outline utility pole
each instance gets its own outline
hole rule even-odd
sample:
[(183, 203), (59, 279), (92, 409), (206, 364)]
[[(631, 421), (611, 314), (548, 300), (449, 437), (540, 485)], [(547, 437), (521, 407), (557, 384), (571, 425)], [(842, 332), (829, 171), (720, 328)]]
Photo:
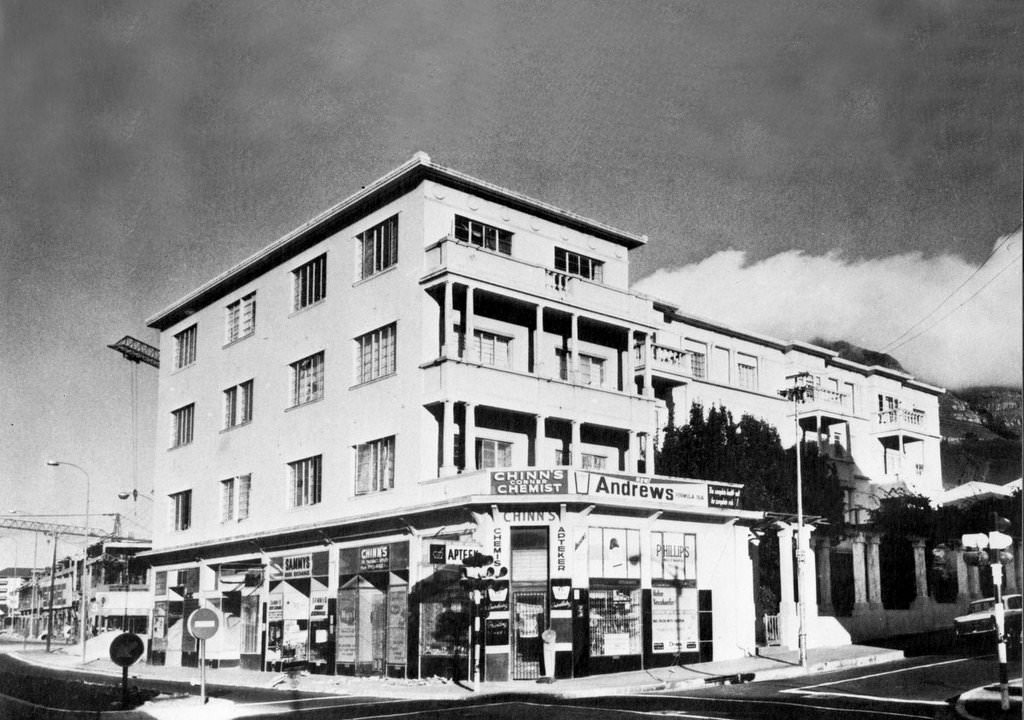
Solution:
[(813, 394), (813, 388), (804, 382), (811, 375), (807, 371), (786, 377), (793, 382), (791, 386), (778, 391), (778, 394), (784, 398), (793, 400), (793, 410), (795, 437), (796, 487), (797, 513), (797, 533), (796, 570), (798, 594), (797, 606), (798, 620), (798, 642), (800, 666), (806, 670), (808, 666), (807, 655), (806, 610), (805, 585), (804, 581), (806, 556), (804, 539), (805, 535), (803, 506), (801, 454), (802, 450), (801, 433), (798, 408), (808, 394)]

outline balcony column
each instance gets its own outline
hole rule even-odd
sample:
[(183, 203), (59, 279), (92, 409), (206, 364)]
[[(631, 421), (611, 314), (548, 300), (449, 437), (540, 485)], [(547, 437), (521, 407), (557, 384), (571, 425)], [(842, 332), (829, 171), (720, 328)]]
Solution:
[(578, 369), (579, 365), (578, 354), (578, 315), (574, 313), (571, 316), (570, 322), (569, 355), (567, 373), (567, 380), (574, 384), (578, 382)]
[(1003, 590), (1004, 593), (1015, 593), (1019, 592), (1018, 586), (1017, 569), (1019, 558), (1020, 544), (1015, 542), (1009, 548), (1013, 554), (1013, 558), (1011, 562), (1003, 564), (1003, 577), (1004, 581)]
[(630, 394), (634, 393), (633, 387), (635, 384), (635, 360), (633, 346), (633, 328), (628, 328), (626, 332), (626, 347), (622, 364), (622, 376), (620, 386), (620, 391)]
[(868, 601), (872, 609), (881, 609), (882, 604), (881, 597), (881, 588), (880, 561), (879, 556), (880, 538), (877, 536), (869, 536), (867, 540)]
[(654, 396), (651, 371), (652, 371), (652, 360), (653, 352), (650, 332), (644, 334), (644, 351), (643, 355), (645, 359), (643, 375), (643, 396), (650, 398)]
[(546, 418), (542, 415), (538, 414), (534, 415), (535, 423), (534, 458), (533, 465), (536, 467), (543, 467), (547, 464), (544, 458), (547, 451), (546, 444)]
[(533, 373), (538, 376), (544, 376), (545, 360), (544, 352), (542, 348), (543, 330), (543, 314), (544, 308), (539, 303), (536, 307), (536, 315), (533, 342)]
[(858, 533), (852, 540), (852, 557), (854, 588), (854, 599), (853, 614), (858, 615), (868, 613), (868, 605), (866, 561), (866, 540), (863, 533)]
[(831, 572), (831, 540), (826, 537), (817, 537), (814, 543), (814, 549), (818, 583), (819, 613), (823, 615), (834, 615), (834, 609), (832, 603)]
[(464, 323), (464, 340), (462, 357), (464, 360), (479, 361), (479, 355), (475, 350), (475, 313), (474, 290), (473, 286), (467, 286)]
[(632, 430), (627, 430), (627, 445), (625, 454), (623, 471), (630, 474), (638, 473), (638, 462), (639, 456), (638, 437), (638, 433)]
[(448, 359), (455, 358), (457, 355), (454, 332), (454, 315), (453, 284), (450, 282), (444, 282), (444, 306), (442, 312), (442, 356)]
[(457, 472), (454, 463), (455, 432), (456, 428), (454, 420), (454, 402), (450, 400), (443, 400), (443, 414), (441, 423), (442, 443), (442, 454), (439, 475), (443, 477), (453, 475)]
[(581, 467), (581, 423), (576, 420), (571, 420), (571, 433), (570, 456), (568, 464), (574, 467)]
[(967, 566), (967, 579), (969, 599), (973, 600), (981, 597), (981, 586), (979, 574), (979, 569), (977, 565)]
[(471, 472), (477, 470), (477, 464), (475, 448), (476, 435), (475, 414), (475, 404), (467, 402), (463, 403), (465, 414), (463, 433), (463, 450), (464, 472)]

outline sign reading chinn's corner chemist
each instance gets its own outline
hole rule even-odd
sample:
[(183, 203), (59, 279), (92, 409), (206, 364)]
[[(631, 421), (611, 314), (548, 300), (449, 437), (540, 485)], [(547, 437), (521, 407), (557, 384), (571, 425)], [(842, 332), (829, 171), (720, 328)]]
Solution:
[(490, 472), (491, 493), (508, 496), (578, 494), (583, 495), (643, 499), (667, 504), (694, 507), (739, 508), (739, 487), (706, 483), (699, 481), (683, 481), (661, 480), (639, 476), (558, 469), (538, 469), (534, 470), (496, 470)]

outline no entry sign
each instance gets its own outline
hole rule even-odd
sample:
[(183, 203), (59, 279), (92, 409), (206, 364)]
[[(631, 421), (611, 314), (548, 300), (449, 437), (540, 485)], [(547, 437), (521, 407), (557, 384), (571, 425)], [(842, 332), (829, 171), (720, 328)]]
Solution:
[(190, 615), (187, 622), (187, 626), (190, 633), (195, 637), (202, 640), (209, 639), (215, 635), (219, 629), (220, 623), (219, 615), (213, 610), (208, 608), (199, 608)]

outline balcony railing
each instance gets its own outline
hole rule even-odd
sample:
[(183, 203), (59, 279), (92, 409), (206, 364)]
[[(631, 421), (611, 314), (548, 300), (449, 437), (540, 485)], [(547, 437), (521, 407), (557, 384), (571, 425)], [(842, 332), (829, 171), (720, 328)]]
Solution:
[(881, 411), (877, 413), (877, 422), (879, 426), (886, 427), (905, 427), (920, 428), (924, 426), (925, 420), (925, 415), (924, 411), (913, 409), (896, 408)]
[[(692, 354), (685, 350), (657, 344), (650, 344), (651, 354), (650, 362), (652, 371), (662, 371), (676, 375), (693, 376)], [(645, 344), (639, 343), (634, 346), (634, 355), (638, 368), (646, 366)]]

